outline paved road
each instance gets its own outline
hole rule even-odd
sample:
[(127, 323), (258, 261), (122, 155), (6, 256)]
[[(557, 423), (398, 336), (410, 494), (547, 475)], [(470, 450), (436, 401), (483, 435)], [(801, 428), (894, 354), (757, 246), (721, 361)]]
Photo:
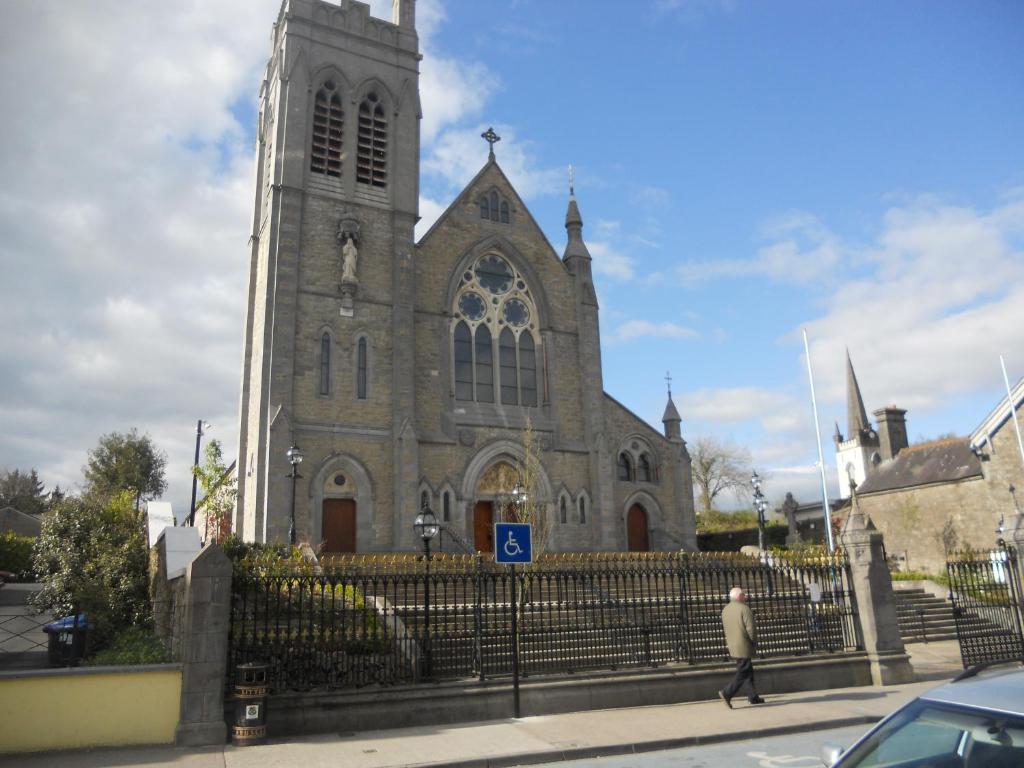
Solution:
[(720, 768), (725, 765), (731, 768), (821, 768), (821, 745), (830, 740), (848, 747), (871, 726), (857, 726), (830, 730), (810, 731), (806, 733), (646, 753), (642, 754), (552, 763), (546, 765), (570, 768)]

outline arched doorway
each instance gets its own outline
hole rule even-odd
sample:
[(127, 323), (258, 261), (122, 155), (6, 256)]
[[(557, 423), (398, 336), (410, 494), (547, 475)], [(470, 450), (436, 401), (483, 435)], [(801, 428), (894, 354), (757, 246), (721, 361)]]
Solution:
[(321, 537), (323, 542), (322, 551), (327, 552), (356, 552), (356, 501), (349, 498), (323, 500)]
[(493, 553), (493, 501), (477, 501), (474, 507), (473, 520), (474, 548), (479, 552)]
[(648, 517), (646, 511), (642, 505), (636, 503), (631, 506), (627, 514), (627, 543), (629, 551), (649, 551)]
[(321, 505), (320, 533), (321, 551), (328, 553), (353, 553), (357, 551), (357, 532), (358, 484), (351, 474), (339, 468), (327, 474), (322, 484), (323, 499)]

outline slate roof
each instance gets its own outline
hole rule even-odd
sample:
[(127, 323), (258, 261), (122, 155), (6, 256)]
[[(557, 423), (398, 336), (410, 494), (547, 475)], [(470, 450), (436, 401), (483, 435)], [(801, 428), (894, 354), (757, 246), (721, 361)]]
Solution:
[(960, 480), (982, 475), (981, 460), (972, 452), (969, 437), (959, 437), (928, 442), (904, 448), (893, 460), (883, 462), (874, 469), (857, 489), (858, 494), (864, 494)]

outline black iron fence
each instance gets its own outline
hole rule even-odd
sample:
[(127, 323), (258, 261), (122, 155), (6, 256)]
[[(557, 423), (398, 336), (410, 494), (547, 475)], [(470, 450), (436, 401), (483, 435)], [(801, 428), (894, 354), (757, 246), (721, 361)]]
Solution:
[(322, 689), (446, 678), (486, 677), (512, 674), (512, 589), (517, 591), (520, 668), (523, 675), (681, 663), (696, 664), (728, 659), (720, 617), (732, 586), (744, 587), (759, 626), (761, 657), (834, 652), (859, 648), (847, 563), (842, 556), (789, 562), (775, 557), (762, 562), (743, 555), (671, 554), (644, 556), (548, 556), (515, 574), (483, 558), (450, 556), (428, 562), (404, 557), (342, 559), (321, 571), (241, 572), (234, 579), (229, 669), (247, 661), (269, 664), (272, 691)]
[(979, 664), (1000, 660), (1024, 658), (1024, 613), (1017, 551), (1001, 541), (994, 550), (953, 553), (946, 562), (950, 583), (950, 593), (964, 668)]

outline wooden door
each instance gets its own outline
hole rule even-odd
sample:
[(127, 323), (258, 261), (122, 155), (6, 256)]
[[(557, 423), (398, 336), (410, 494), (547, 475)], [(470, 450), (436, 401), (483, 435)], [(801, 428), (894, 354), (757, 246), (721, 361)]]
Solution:
[(480, 501), (475, 504), (473, 516), (474, 528), (474, 546), (477, 551), (487, 553), (493, 553), (493, 504), (489, 501)]
[(638, 504), (634, 504), (629, 510), (627, 516), (627, 529), (628, 551), (649, 551), (648, 525), (647, 516), (646, 512), (642, 506)]
[(352, 499), (325, 499), (323, 503), (322, 518), (322, 526), (323, 552), (356, 552), (356, 502)]

